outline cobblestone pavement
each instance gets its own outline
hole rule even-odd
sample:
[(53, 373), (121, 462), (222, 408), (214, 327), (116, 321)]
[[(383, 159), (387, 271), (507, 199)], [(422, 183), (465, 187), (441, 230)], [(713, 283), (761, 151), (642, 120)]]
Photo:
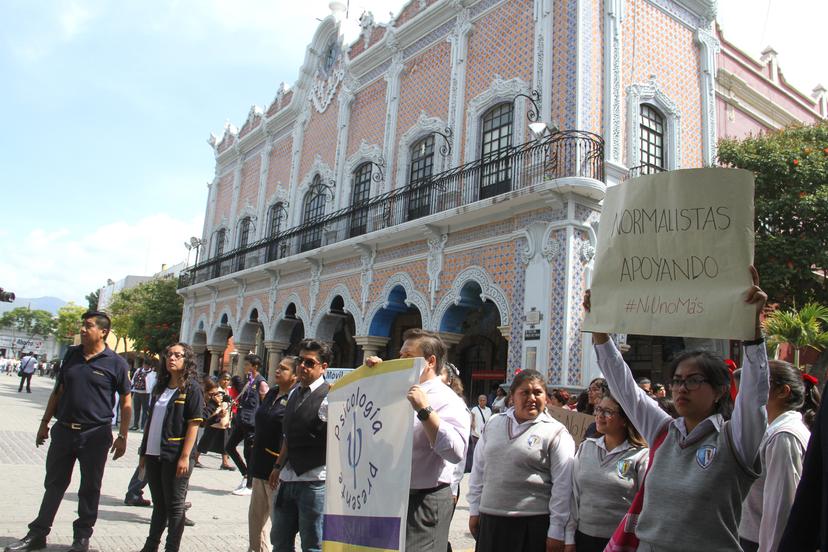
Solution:
[[(44, 377), (33, 377), (31, 394), (17, 393), (18, 377), (0, 374), (0, 494), (0, 548), (25, 535), (28, 523), (36, 516), (42, 496), (45, 459), (48, 445), (37, 449), (34, 444), (36, 431), (54, 381)], [(219, 471), (220, 457), (208, 454), (200, 460), (207, 468), (194, 470), (187, 499), (194, 503), (188, 515), (197, 525), (185, 529), (181, 550), (185, 552), (244, 552), (248, 549), (247, 518), (248, 498), (235, 496), (229, 493), (240, 482), (238, 472)], [(118, 460), (108, 461), (103, 482), (98, 519), (92, 541), (92, 548), (100, 552), (138, 551), (147, 535), (151, 509), (124, 506), (123, 500), (127, 485), (137, 464), (137, 450), (142, 434), (131, 430), (126, 455)], [(77, 467), (48, 539), (48, 550), (66, 551), (72, 540), (72, 521), (76, 518), (79, 471)], [(474, 544), (467, 530), (468, 510), (465, 500), (462, 496), (452, 524), (451, 539), (455, 551), (473, 550)]]

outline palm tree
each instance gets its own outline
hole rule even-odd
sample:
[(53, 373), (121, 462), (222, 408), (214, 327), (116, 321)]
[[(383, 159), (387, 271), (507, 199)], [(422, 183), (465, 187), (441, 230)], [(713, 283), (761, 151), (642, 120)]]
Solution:
[(774, 352), (777, 359), (780, 353), (779, 345), (783, 343), (789, 343), (794, 348), (794, 366), (800, 367), (799, 363), (801, 350), (809, 347), (821, 352), (828, 344), (828, 331), (824, 331), (823, 324), (828, 324), (828, 307), (815, 303), (808, 303), (798, 311), (792, 309), (787, 311), (777, 310), (768, 315), (763, 322), (763, 326), (769, 345)]

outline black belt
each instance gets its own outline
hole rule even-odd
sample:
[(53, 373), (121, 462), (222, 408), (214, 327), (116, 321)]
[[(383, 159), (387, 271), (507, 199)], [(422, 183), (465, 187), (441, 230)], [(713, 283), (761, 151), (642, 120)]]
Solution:
[(60, 421), (59, 423), (64, 426), (72, 430), (79, 431), (86, 431), (86, 430), (106, 425), (105, 423), (89, 424), (83, 424), (79, 423), (67, 422)]
[(410, 489), (409, 492), (410, 495), (420, 495), (429, 494), (440, 490), (450, 486), (450, 483), (441, 483), (436, 486), (431, 488), (423, 489)]

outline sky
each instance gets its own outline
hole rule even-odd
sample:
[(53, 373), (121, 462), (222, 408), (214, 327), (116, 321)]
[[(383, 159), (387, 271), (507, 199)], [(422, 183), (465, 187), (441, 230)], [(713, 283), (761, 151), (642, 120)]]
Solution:
[[(220, 136), (226, 121), (241, 127), (252, 104), (268, 106), (282, 81), (290, 86), (295, 80), (318, 22), (330, 13), (325, 0), (0, 0), (0, 119), (6, 127), (0, 157), (0, 286), (22, 297), (54, 296), (83, 305), (85, 294), (129, 274), (148, 275), (187, 258), (184, 241), (201, 234), (209, 181), (213, 180), (214, 156), (206, 141), (211, 131)], [(819, 81), (828, 87), (828, 67), (819, 45), (828, 12), (826, 0), (719, 0), (719, 20), (727, 39), (755, 57), (770, 43), (778, 52), (780, 65), (790, 83), (808, 94)], [(404, 4), (403, 0), (350, 0), (351, 18), (369, 9), (383, 23)]]

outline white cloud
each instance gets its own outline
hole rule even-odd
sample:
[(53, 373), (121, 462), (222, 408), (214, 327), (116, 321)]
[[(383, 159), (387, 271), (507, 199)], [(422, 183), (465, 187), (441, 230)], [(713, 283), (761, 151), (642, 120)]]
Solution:
[(176, 220), (166, 214), (154, 214), (135, 221), (124, 221), (83, 228), (74, 232), (64, 228), (49, 232), (35, 229), (13, 240), (5, 235), (0, 243), (0, 286), (23, 297), (55, 296), (81, 304), (85, 295), (105, 284), (108, 277), (116, 281), (128, 275), (150, 275), (160, 270), (162, 264), (172, 265), (184, 261), (188, 255), (182, 243), (192, 235), (200, 236), (202, 227), (201, 216), (188, 221)]

